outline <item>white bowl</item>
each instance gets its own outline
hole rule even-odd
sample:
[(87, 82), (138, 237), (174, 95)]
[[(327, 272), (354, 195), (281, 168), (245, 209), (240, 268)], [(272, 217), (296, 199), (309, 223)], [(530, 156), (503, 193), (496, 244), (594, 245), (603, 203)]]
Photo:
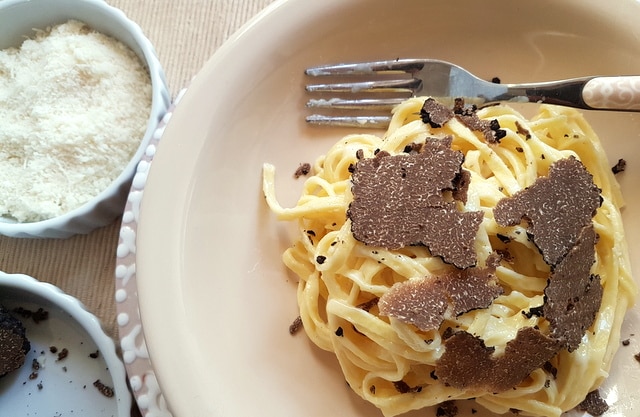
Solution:
[(62, 238), (81, 233), (87, 233), (98, 227), (109, 224), (122, 213), (131, 181), (137, 164), (153, 133), (158, 122), (164, 114), (170, 102), (170, 94), (167, 87), (163, 71), (151, 42), (147, 39), (138, 25), (127, 18), (124, 13), (101, 0), (1, 0), (0, 5), (0, 49), (19, 46), (25, 38), (34, 36), (34, 29), (42, 29), (74, 19), (86, 23), (93, 29), (117, 39), (132, 49), (147, 67), (150, 75), (152, 86), (152, 104), (146, 131), (136, 152), (119, 176), (105, 189), (92, 199), (79, 207), (57, 217), (41, 221), (20, 223), (8, 218), (0, 218), (0, 234), (13, 237), (35, 237)]
[[(81, 302), (52, 285), (22, 274), (6, 274), (0, 271), (0, 304), (10, 311), (20, 307), (34, 312), (40, 307), (48, 312), (48, 318), (36, 324), (33, 320), (16, 315), (24, 324), (31, 347), (24, 365), (19, 369), (0, 378), (0, 407), (3, 415), (11, 416), (28, 415), (76, 415), (96, 417), (121, 417), (130, 416), (132, 398), (127, 385), (125, 368), (117, 353), (114, 341), (105, 334), (98, 319), (84, 308)], [(113, 397), (104, 396), (93, 384), (96, 380), (113, 389)], [(60, 352), (64, 348), (68, 349), (68, 356), (60, 361), (50, 350), (50, 346), (56, 346)], [(42, 364), (35, 378), (31, 378), (33, 359)]]

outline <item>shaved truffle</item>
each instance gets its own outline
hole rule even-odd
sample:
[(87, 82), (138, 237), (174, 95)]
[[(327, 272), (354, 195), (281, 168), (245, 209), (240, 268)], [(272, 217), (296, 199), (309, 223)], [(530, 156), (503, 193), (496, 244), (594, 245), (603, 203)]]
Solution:
[(428, 124), (434, 128), (440, 128), (454, 116), (453, 110), (431, 98), (425, 99), (425, 101), (420, 111), (420, 116), (423, 123)]
[(463, 98), (456, 98), (453, 110), (456, 118), (471, 130), (481, 132), (488, 143), (497, 143), (506, 135), (506, 131), (502, 129), (497, 119), (489, 120), (480, 119), (477, 115), (475, 106), (465, 106)]
[(571, 352), (578, 347), (585, 332), (593, 323), (597, 312), (600, 308), (603, 292), (599, 276), (590, 274), (590, 270), (595, 260), (594, 246), (596, 241), (596, 234), (591, 223), (583, 229), (576, 244), (555, 268), (545, 291), (545, 302), (543, 308), (544, 316), (549, 320), (551, 331), (550, 336), (563, 341)]
[(393, 250), (412, 245), (426, 245), (433, 256), (437, 256), (461, 269), (476, 265), (474, 241), (483, 216), (482, 212), (460, 212), (455, 201), (444, 193), (456, 190), (456, 185), (466, 181), (466, 176), (462, 175), (463, 153), (450, 149), (451, 137), (442, 140), (429, 138), (419, 153), (402, 154), (391, 156), (385, 152), (379, 152), (375, 157), (359, 160), (354, 168), (352, 176), (352, 192), (354, 199), (350, 205), (347, 214), (351, 220), (354, 237), (367, 245), (384, 247)]
[(415, 279), (396, 284), (386, 293), (381, 297), (378, 304), (380, 315), (393, 317), (405, 323), (412, 324), (424, 331), (438, 329), (444, 318), (448, 305), (448, 298), (444, 283), (436, 277), (427, 277), (420, 279)]
[(393, 317), (403, 322), (414, 325), (421, 330), (425, 331), (438, 329), (445, 318), (451, 318), (472, 310), (487, 307), (503, 292), (494, 273), (496, 268), (470, 268), (463, 270), (457, 270), (442, 276), (432, 276), (396, 283), (380, 299), (378, 303), (380, 315)]
[(464, 331), (457, 332), (445, 341), (445, 351), (442, 356), (437, 362), (435, 372), (439, 380), (446, 384), (458, 389), (483, 391), (498, 393), (512, 388), (521, 382), (534, 370), (542, 366), (557, 353), (560, 347), (557, 341), (544, 335), (538, 330), (531, 327), (519, 329), (515, 338), (507, 343), (504, 353), (500, 356), (494, 355), (495, 348), (487, 347), (482, 339)]
[(577, 408), (588, 413), (593, 416), (600, 416), (606, 412), (609, 408), (609, 407), (605, 400), (601, 396), (598, 390), (594, 390), (587, 394), (584, 400), (579, 404)]
[(515, 226), (525, 219), (529, 222), (528, 231), (536, 245), (549, 265), (556, 265), (574, 245), (583, 227), (590, 223), (593, 216), (601, 203), (600, 191), (593, 181), (592, 176), (580, 161), (572, 156), (558, 161), (551, 165), (548, 176), (539, 178), (534, 184), (511, 197), (500, 200), (493, 211), (496, 222), (503, 226)]
[(27, 354), (30, 348), (30, 343), (26, 336), (26, 330), (20, 321), (9, 314), (9, 313), (4, 307), (0, 306), (0, 378), (11, 372), (16, 370), (24, 365)]

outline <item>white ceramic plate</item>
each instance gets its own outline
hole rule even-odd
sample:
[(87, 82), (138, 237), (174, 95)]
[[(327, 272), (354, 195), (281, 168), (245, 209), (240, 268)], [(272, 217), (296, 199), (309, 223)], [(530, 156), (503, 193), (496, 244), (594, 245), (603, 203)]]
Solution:
[[(310, 162), (350, 130), (310, 128), (304, 124), (304, 68), (320, 63), (405, 57), (430, 57), (452, 61), (487, 79), (497, 76), (504, 82), (531, 81), (596, 74), (640, 74), (640, 1), (622, 0), (612, 3), (595, 0), (545, 1), (443, 1), (327, 0), (320, 2), (292, 1), (279, 2), (248, 24), (214, 55), (190, 86), (168, 124), (147, 176), (148, 162), (143, 165), (144, 195), (140, 206), (141, 183), (130, 202), (137, 212), (122, 229), (128, 255), (136, 259), (119, 264), (120, 277), (135, 277), (142, 324), (154, 374), (174, 416), (376, 416), (381, 414), (354, 395), (345, 385), (334, 357), (315, 348), (303, 334), (291, 337), (287, 327), (296, 316), (295, 279), (282, 266), (279, 255), (290, 244), (291, 226), (277, 222), (265, 205), (261, 192), (261, 166), (266, 160), (278, 167), (277, 190), (283, 204), (293, 205), (303, 182), (291, 176), (301, 162)], [(640, 175), (640, 113), (587, 113), (587, 117), (602, 138), (612, 164), (625, 157), (629, 169), (619, 177), (629, 205), (623, 213), (633, 259), (640, 259), (640, 241), (633, 232), (640, 227), (640, 193), (633, 183)], [(640, 315), (637, 309), (631, 312), (621, 334), (632, 343), (621, 348), (603, 393), (612, 406), (607, 416), (627, 416), (640, 408), (636, 390), (640, 377), (640, 365), (632, 358), (640, 349)], [(140, 323), (132, 316), (126, 325), (140, 333)], [(410, 415), (431, 415), (424, 411)], [(637, 263), (633, 271), (640, 277)]]
[[(0, 273), (0, 303), (9, 311), (20, 308), (34, 312), (41, 308), (48, 313), (48, 318), (38, 322), (18, 314), (12, 314), (22, 321), (26, 329), (26, 335), (31, 344), (24, 366), (0, 379), (0, 416), (40, 416), (59, 417), (73, 415), (87, 417), (130, 417), (132, 399), (127, 384), (124, 365), (117, 354), (114, 342), (104, 332), (98, 319), (84, 308), (78, 300), (50, 284), (40, 282), (30, 276)], [(112, 396), (105, 395), (93, 384), (98, 381), (114, 390)], [(67, 348), (68, 355), (62, 359), (57, 355)], [(34, 360), (38, 361), (39, 369), (34, 369), (32, 365)], [(55, 347), (58, 352), (52, 352), (50, 347)]]

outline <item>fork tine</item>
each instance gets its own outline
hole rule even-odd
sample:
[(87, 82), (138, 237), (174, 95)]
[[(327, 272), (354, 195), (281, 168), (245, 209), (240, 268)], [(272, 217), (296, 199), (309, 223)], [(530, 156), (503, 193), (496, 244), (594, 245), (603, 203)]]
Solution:
[(411, 79), (383, 80), (343, 83), (311, 84), (306, 86), (307, 92), (350, 92), (354, 93), (361, 92), (373, 92), (377, 91), (400, 92), (405, 92), (412, 93), (420, 89), (422, 85), (422, 81), (418, 79), (413, 78)]
[(416, 59), (396, 59), (394, 60), (388, 60), (367, 62), (324, 65), (309, 68), (304, 72), (310, 76), (344, 75), (353, 74), (364, 74), (388, 72), (404, 72), (412, 74), (420, 70), (424, 67), (424, 60)]
[(390, 116), (328, 116), (315, 114), (306, 117), (306, 120), (309, 124), (321, 126), (344, 127), (375, 128), (385, 128), (389, 125), (391, 118)]
[[(334, 76), (334, 78), (355, 76), (350, 81), (329, 78), (329, 82), (308, 84), (306, 88), (307, 92), (320, 93), (320, 98), (307, 101), (307, 107), (334, 110), (367, 110), (371, 113), (384, 111), (385, 115), (323, 115), (315, 114), (308, 116), (306, 120), (309, 124), (319, 126), (370, 128), (386, 128), (389, 124), (392, 117), (388, 114), (391, 109), (409, 97), (418, 94), (423, 87), (422, 79), (414, 77), (424, 66), (424, 60), (416, 59), (407, 59), (403, 60), (394, 60), (319, 66), (306, 69), (305, 73), (311, 77)], [(332, 97), (322, 97), (323, 92), (356, 94), (354, 99), (347, 99)], [(367, 94), (379, 93), (381, 98), (370, 98)], [(363, 76), (358, 79), (358, 75)]]
[(391, 109), (406, 99), (402, 98), (367, 99), (351, 99), (332, 98), (328, 99), (310, 99), (307, 103), (307, 107), (312, 108), (323, 108), (346, 109), (383, 109), (387, 110)]

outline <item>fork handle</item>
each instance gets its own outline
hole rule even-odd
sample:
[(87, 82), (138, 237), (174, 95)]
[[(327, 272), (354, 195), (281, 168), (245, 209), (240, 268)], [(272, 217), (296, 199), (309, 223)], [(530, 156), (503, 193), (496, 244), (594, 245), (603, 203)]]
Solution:
[(586, 82), (582, 90), (582, 96), (586, 105), (594, 109), (629, 110), (640, 111), (640, 76), (612, 76), (610, 77), (596, 77), (592, 78)]
[(513, 84), (507, 85), (507, 90), (505, 94), (495, 97), (496, 101), (505, 101), (524, 98), (531, 102), (555, 104), (586, 109), (632, 111), (640, 111), (640, 76), (597, 76), (528, 84)]

